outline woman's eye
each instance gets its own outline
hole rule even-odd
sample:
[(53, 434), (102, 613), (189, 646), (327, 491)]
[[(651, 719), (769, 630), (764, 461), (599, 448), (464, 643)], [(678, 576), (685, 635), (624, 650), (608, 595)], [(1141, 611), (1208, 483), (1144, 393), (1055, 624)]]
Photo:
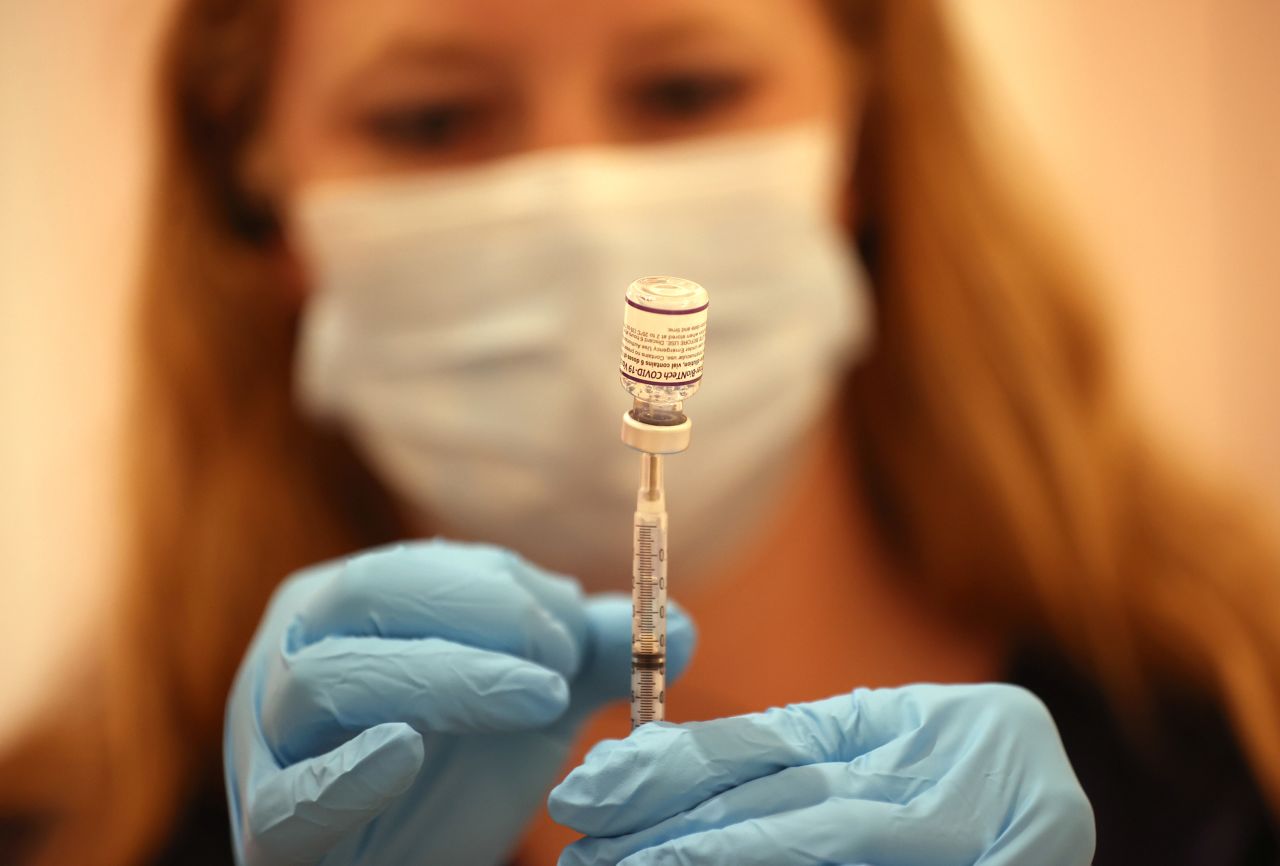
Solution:
[(710, 117), (738, 105), (751, 88), (752, 81), (746, 75), (730, 74), (689, 73), (661, 76), (642, 83), (633, 91), (638, 110), (656, 119), (668, 121), (695, 121)]
[(404, 107), (375, 111), (368, 116), (363, 124), (370, 135), (386, 146), (398, 149), (422, 151), (446, 151), (463, 146), (482, 130), (487, 114), (485, 106), (473, 103), (457, 102)]

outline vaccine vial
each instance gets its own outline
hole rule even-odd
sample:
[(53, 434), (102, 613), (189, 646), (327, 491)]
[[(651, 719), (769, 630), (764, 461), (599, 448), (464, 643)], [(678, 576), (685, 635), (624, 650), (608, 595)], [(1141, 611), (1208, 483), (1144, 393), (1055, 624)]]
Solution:
[(663, 426), (684, 422), (683, 401), (698, 391), (703, 371), (709, 293), (701, 285), (690, 280), (669, 276), (651, 276), (635, 280), (626, 288), (620, 370), (620, 380), (623, 387), (635, 400), (633, 416), (643, 423)]

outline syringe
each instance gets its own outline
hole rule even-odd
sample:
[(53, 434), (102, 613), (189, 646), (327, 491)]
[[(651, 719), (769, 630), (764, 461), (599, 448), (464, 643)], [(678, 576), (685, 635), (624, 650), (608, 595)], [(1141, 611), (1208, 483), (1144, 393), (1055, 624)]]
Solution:
[(641, 479), (634, 520), (632, 588), (633, 619), (632, 630), (632, 727), (664, 718), (667, 583), (666, 577), (667, 517), (662, 479), (663, 459), (660, 454), (641, 454)]
[(707, 291), (692, 281), (671, 277), (649, 277), (634, 281), (627, 289), (620, 377), (625, 390), (635, 398), (631, 409), (623, 414), (622, 441), (642, 453), (639, 488), (633, 526), (631, 706), (633, 727), (665, 718), (666, 694), (665, 676), (668, 548), (668, 527), (663, 480), (663, 456), (687, 449), (692, 425), (683, 411), (683, 401), (697, 391), (702, 375), (708, 303)]

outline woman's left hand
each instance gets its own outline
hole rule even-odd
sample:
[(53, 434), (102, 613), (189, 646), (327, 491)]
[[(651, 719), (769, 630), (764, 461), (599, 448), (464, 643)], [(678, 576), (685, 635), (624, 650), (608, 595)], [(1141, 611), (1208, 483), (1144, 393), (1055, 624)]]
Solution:
[(1088, 866), (1094, 853), (1095, 834), (1092, 810), (1070, 766), (1051, 717), (1038, 699), (1022, 689), (999, 685), (953, 686), (918, 685), (897, 689), (868, 690), (756, 714), (686, 725), (646, 724), (626, 739), (601, 742), (549, 797), (552, 817), (588, 836), (565, 849), (559, 864), (736, 864), (740, 866), (870, 862), (882, 866), (1012, 866), (1024, 864)]

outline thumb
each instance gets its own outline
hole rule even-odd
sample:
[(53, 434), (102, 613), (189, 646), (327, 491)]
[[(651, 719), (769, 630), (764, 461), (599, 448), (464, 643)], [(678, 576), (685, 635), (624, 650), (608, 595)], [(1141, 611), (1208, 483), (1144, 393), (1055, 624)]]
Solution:
[(286, 767), (254, 790), (248, 806), (245, 863), (249, 866), (284, 863), (307, 864), (318, 862), (347, 835), (372, 820), (411, 785), (423, 763), (424, 749), (421, 735), (407, 724), (395, 722), (373, 726), (330, 752)]
[[(626, 698), (630, 694), (631, 638), (631, 622), (632, 610), (630, 597), (619, 594), (602, 594), (591, 598), (586, 602), (587, 639), (580, 673), (571, 685), (571, 704), (566, 716), (577, 722), (608, 701)], [(669, 601), (667, 611), (667, 682), (675, 682), (688, 666), (696, 640), (696, 631), (692, 621), (678, 604)]]

